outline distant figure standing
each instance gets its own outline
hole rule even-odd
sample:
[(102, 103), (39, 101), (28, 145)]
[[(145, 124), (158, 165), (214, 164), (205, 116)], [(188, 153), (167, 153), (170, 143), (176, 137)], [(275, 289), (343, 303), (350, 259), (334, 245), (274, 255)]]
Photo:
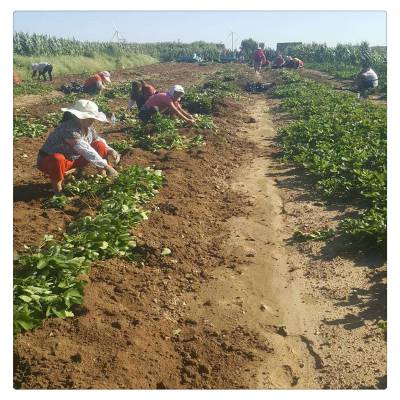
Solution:
[(378, 77), (375, 71), (369, 66), (364, 66), (360, 72), (359, 73), (356, 79), (356, 83), (360, 92), (361, 97), (367, 97), (366, 93), (368, 89), (375, 88), (378, 86)]
[(32, 78), (34, 78), (38, 72), (38, 79), (42, 76), (46, 82), (47, 79), (46, 76), (46, 72), (48, 75), (51, 82), (52, 80), (52, 72), (53, 68), (52, 64), (46, 62), (43, 62), (39, 63), (32, 63), (31, 66), (32, 74)]
[(110, 73), (107, 71), (103, 71), (92, 76), (86, 80), (83, 86), (83, 92), (90, 94), (96, 94), (101, 92), (104, 88), (105, 87), (103, 83), (106, 82), (111, 82), (110, 77)]
[(140, 81), (133, 81), (132, 83), (130, 99), (128, 103), (128, 110), (130, 111), (135, 103), (140, 111), (141, 108), (152, 95), (158, 93), (153, 86), (148, 84), (142, 80)]
[(264, 52), (260, 46), (255, 53), (253, 58), (254, 60), (254, 69), (256, 73), (259, 73), (263, 64), (267, 63), (267, 60)]

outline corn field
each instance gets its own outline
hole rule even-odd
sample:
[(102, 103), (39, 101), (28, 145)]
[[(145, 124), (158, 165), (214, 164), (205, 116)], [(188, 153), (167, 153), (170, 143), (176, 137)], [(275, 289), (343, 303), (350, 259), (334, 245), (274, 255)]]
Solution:
[(75, 39), (67, 39), (52, 37), (47, 35), (35, 34), (29, 34), (21, 32), (16, 32), (13, 37), (14, 49), (15, 54), (26, 56), (56, 56), (61, 55), (80, 56), (95, 57), (96, 53), (103, 53), (114, 56), (129, 54), (146, 54), (163, 61), (168, 61), (175, 60), (178, 56), (189, 55), (196, 53), (206, 60), (218, 60), (220, 54), (225, 48), (223, 44), (207, 43), (202, 41), (194, 42), (189, 44), (176, 42), (150, 43), (128, 43), (79, 41)]
[(316, 43), (308, 44), (296, 45), (292, 47), (287, 47), (286, 54), (295, 56), (306, 62), (325, 63), (336, 63), (356, 65), (360, 65), (366, 63), (373, 65), (386, 63), (386, 55), (371, 48), (367, 42), (363, 42), (359, 45), (351, 45), (339, 44), (335, 47), (329, 47), (325, 44), (320, 44)]

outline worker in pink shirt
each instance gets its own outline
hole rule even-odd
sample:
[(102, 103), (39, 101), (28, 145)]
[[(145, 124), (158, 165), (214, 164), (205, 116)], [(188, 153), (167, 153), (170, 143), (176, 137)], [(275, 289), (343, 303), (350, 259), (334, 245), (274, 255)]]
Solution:
[(168, 92), (164, 92), (155, 94), (150, 97), (142, 107), (138, 115), (139, 119), (144, 122), (148, 122), (154, 114), (158, 113), (164, 114), (168, 114), (174, 118), (178, 118), (182, 119), (187, 122), (192, 123), (195, 121), (192, 115), (185, 111), (180, 105), (179, 100), (184, 94), (184, 88), (180, 85), (174, 85)]

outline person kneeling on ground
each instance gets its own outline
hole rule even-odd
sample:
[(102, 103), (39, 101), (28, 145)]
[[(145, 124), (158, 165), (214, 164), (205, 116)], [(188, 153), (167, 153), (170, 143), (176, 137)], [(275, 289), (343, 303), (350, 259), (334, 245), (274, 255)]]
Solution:
[(39, 80), (41, 75), (42, 76), (46, 82), (47, 78), (46, 77), (46, 72), (48, 75), (51, 82), (52, 80), (52, 72), (53, 68), (52, 64), (46, 62), (42, 62), (40, 63), (32, 63), (31, 66), (32, 74), (32, 78), (36, 77), (36, 73), (38, 73), (38, 78)]
[(174, 85), (168, 92), (164, 92), (155, 94), (149, 98), (143, 106), (142, 106), (138, 115), (139, 119), (144, 122), (148, 122), (154, 114), (158, 112), (162, 114), (169, 114), (171, 117), (183, 119), (185, 121), (190, 123), (194, 123), (195, 121), (193, 116), (187, 112), (183, 110), (179, 102), (184, 93), (184, 88), (179, 85)]
[(140, 81), (133, 81), (132, 83), (130, 99), (128, 103), (128, 107), (126, 108), (130, 111), (135, 103), (140, 111), (141, 108), (152, 95), (158, 93), (154, 87), (148, 84), (142, 80)]
[(18, 74), (14, 71), (13, 72), (13, 84), (15, 85), (19, 85), (23, 82), (22, 81)]
[(376, 73), (370, 66), (366, 65), (365, 65), (359, 73), (356, 79), (356, 83), (358, 90), (359, 90), (362, 97), (367, 97), (367, 92), (369, 89), (376, 88), (378, 85), (378, 77)]
[(279, 55), (276, 57), (275, 63), (275, 67), (278, 68), (282, 68), (285, 62), (285, 61), (282, 55), (281, 54), (277, 54)]
[(299, 69), (304, 67), (304, 62), (298, 58), (294, 57), (293, 60), (293, 68), (298, 69)]
[(53, 190), (57, 195), (62, 191), (62, 187), (65, 176), (73, 172), (80, 171), (86, 166), (91, 163), (97, 167), (100, 173), (112, 176), (117, 176), (118, 172), (107, 162), (107, 157), (111, 155), (117, 165), (120, 160), (120, 156), (115, 150), (108, 146), (105, 140), (99, 137), (93, 126), (94, 121), (108, 122), (105, 114), (98, 111), (98, 107), (94, 102), (82, 99), (77, 101), (71, 108), (63, 108), (60, 110), (64, 112), (63, 118), (60, 124), (48, 137), (38, 153), (37, 164), (38, 169), (50, 177)]
[(294, 68), (294, 64), (293, 57), (289, 56), (287, 56), (285, 61), (283, 65), (283, 67), (288, 68)]
[(83, 86), (83, 92), (90, 94), (97, 94), (101, 92), (104, 88), (104, 82), (108, 82), (109, 83), (111, 82), (110, 77), (110, 73), (107, 71), (103, 71), (92, 76), (86, 80)]

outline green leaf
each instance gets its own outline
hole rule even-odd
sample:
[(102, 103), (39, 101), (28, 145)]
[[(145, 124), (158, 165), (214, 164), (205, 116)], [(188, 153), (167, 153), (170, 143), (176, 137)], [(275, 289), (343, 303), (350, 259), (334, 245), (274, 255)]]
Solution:
[(24, 295), (21, 295), (17, 297), (19, 298), (25, 302), (28, 303), (32, 301), (32, 298), (28, 296)]
[(25, 331), (27, 331), (33, 328), (34, 326), (35, 325), (33, 320), (27, 318), (25, 319), (19, 319), (15, 320), (15, 323), (20, 325)]
[(36, 268), (40, 270), (46, 267), (48, 263), (48, 260), (44, 259), (42, 259), (37, 263)]
[(99, 248), (105, 250), (103, 249), (107, 249), (109, 245), (108, 242), (104, 241), (103, 241), (101, 245), (100, 247), (99, 245)]

